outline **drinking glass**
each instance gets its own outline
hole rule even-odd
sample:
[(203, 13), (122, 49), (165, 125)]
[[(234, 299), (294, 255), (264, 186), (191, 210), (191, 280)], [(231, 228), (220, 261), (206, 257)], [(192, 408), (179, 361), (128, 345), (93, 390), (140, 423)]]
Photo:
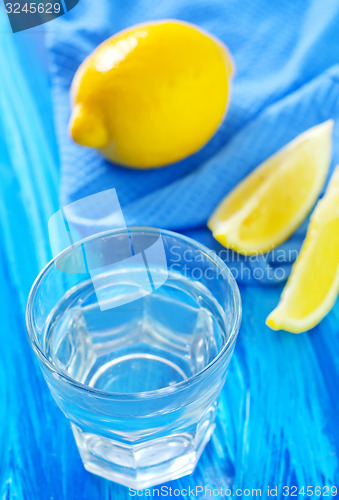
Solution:
[(87, 238), (66, 249), (44, 268), (34, 283), (28, 299), (26, 317), (29, 340), (38, 359), (45, 379), (55, 400), (70, 422), (84, 466), (89, 471), (134, 489), (143, 489), (191, 473), (213, 431), (218, 398), (226, 377), (241, 319), (241, 303), (238, 287), (230, 271), (215, 253), (193, 240), (173, 232), (142, 227), (108, 231)]

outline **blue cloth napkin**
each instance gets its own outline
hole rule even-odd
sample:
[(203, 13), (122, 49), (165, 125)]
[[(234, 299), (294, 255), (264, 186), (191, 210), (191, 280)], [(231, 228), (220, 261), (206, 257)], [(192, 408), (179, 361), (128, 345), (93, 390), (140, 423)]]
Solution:
[[(169, 3), (153, 0), (101, 1), (81, 0), (73, 10), (53, 22), (48, 34), (57, 131), (61, 157), (62, 173), (60, 204), (65, 204), (104, 189), (115, 187), (128, 225), (148, 225), (175, 230), (200, 240), (222, 256), (240, 281), (265, 283), (285, 280), (305, 233), (307, 222), (278, 250), (254, 259), (240, 257), (232, 252), (225, 252), (206, 229), (206, 221), (221, 199), (256, 166), (306, 129), (330, 118), (336, 119), (339, 115), (339, 72), (337, 42), (339, 30), (339, 3), (335, 0), (306, 0), (302, 2), (273, 2), (269, 0), (245, 1), (229, 0), (173, 0)], [(70, 113), (69, 90), (74, 73), (85, 57), (103, 40), (126, 27), (140, 22), (163, 18), (175, 18), (195, 23), (222, 39), (232, 52), (236, 68), (229, 111), (223, 124), (217, 133), (203, 149), (191, 157), (165, 168), (147, 171), (131, 170), (109, 163), (95, 151), (75, 145), (67, 134), (67, 125)], [(339, 126), (335, 125), (332, 170), (339, 158)]]

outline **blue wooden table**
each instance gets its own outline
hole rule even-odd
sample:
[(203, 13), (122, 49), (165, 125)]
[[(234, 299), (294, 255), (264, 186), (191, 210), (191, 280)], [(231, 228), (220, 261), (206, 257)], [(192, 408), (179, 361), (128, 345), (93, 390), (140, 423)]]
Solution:
[[(25, 303), (32, 282), (51, 255), (48, 241), (47, 224), (49, 218), (58, 208), (59, 160), (53, 122), (53, 111), (42, 33), (35, 30), (14, 35), (9, 31), (7, 20), (0, 16), (0, 289), (1, 301), (0, 364), (0, 496), (4, 499), (42, 500), (47, 499), (117, 499), (130, 498), (127, 489), (87, 473), (83, 468), (68, 422), (52, 400), (26, 337), (24, 318)], [(193, 475), (168, 484), (171, 488), (190, 489), (176, 498), (209, 498), (209, 491), (194, 495), (196, 486), (231, 489), (233, 494), (239, 489), (261, 488), (261, 498), (267, 498), (267, 487), (278, 487), (278, 498), (284, 498), (282, 486), (311, 486), (338, 485), (338, 401), (339, 303), (323, 322), (310, 333), (298, 336), (273, 333), (264, 326), (265, 318), (278, 301), (282, 287), (242, 286), (243, 322), (227, 382), (222, 394), (216, 429)], [(252, 494), (238, 492), (236, 496), (254, 498)]]

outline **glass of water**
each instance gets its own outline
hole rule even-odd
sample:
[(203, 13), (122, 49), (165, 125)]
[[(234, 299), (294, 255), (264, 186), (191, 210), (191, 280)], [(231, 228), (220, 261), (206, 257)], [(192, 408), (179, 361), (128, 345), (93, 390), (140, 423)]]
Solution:
[(143, 489), (191, 473), (213, 431), (218, 398), (226, 377), (241, 319), (241, 302), (237, 284), (223, 261), (207, 248), (188, 238), (172, 232), (147, 228), (133, 228), (104, 232), (88, 238), (66, 249), (45, 267), (36, 280), (29, 295), (26, 313), (28, 336), (53, 397), (70, 422), (84, 466), (89, 471), (134, 489)]

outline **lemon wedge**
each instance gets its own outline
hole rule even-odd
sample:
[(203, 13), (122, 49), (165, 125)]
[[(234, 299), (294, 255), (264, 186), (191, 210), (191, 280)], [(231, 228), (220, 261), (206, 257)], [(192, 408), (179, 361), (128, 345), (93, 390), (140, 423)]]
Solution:
[(333, 121), (329, 120), (304, 132), (259, 166), (225, 197), (212, 215), (208, 222), (208, 226), (212, 232), (215, 239), (225, 246), (245, 255), (253, 255), (271, 250), (289, 237), (306, 217), (317, 199), (326, 179), (330, 162), (331, 152), (331, 140)]
[(311, 217), (306, 237), (298, 258), (293, 267), (291, 274), (282, 294), (280, 302), (267, 318), (266, 323), (269, 327), (275, 330), (282, 329), (294, 333), (300, 333), (316, 326), (330, 310), (333, 306), (339, 291), (339, 165), (335, 171), (325, 195), (318, 203)]

